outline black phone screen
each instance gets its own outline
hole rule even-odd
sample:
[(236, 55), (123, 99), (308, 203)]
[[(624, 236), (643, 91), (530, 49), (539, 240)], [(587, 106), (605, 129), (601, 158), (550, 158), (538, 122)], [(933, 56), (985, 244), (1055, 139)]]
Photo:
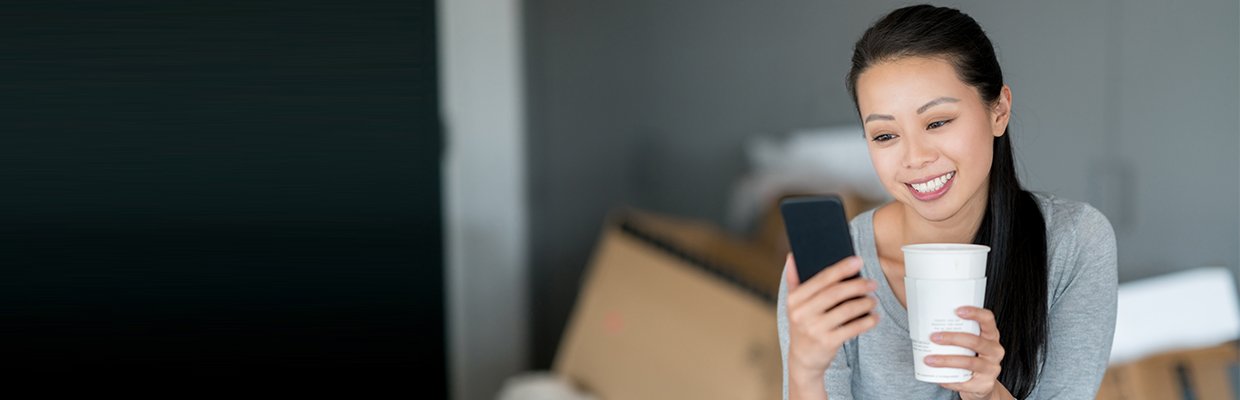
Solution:
[(804, 282), (820, 271), (854, 254), (853, 245), (842, 201), (837, 195), (809, 197), (792, 197), (781, 200), (780, 208), (800, 281)]

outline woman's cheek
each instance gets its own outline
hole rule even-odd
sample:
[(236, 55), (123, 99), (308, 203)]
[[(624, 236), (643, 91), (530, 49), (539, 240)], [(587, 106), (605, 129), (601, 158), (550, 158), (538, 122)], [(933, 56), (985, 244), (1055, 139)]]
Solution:
[(898, 197), (904, 189), (904, 184), (896, 177), (899, 170), (899, 159), (892, 157), (882, 157), (882, 154), (874, 154), (872, 151), (871, 156), (874, 161), (876, 171), (883, 185), (892, 197)]
[(893, 196), (896, 195), (905, 190), (905, 185), (895, 177), (897, 175), (892, 172), (889, 176), (888, 182), (886, 186)]

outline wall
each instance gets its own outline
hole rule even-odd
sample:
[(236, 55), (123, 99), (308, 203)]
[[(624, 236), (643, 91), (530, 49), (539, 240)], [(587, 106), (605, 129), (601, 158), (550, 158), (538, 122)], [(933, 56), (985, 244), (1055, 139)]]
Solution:
[(522, 24), (520, 3), (515, 0), (455, 0), (437, 2), (439, 16), (441, 104), (447, 140), (444, 166), (445, 248), (450, 390), (452, 399), (467, 400), (494, 399), (504, 379), (526, 369), (528, 364), (527, 257), (525, 118), (521, 34)]
[[(750, 135), (783, 133), (795, 128), (857, 123), (843, 85), (853, 43), (868, 25), (901, 2), (792, 1), (762, 2), (683, 0), (678, 1), (580, 2), (557, 0), (526, 1), (530, 133), (531, 291), (534, 366), (548, 367), (606, 210), (622, 203), (722, 222), (731, 182), (745, 169), (741, 143)], [(1029, 188), (1096, 204), (1117, 227), (1121, 281), (1202, 265), (1225, 265), (1235, 270), (1240, 262), (1240, 138), (1238, 134), (1240, 26), (1236, 1), (1181, 3), (1100, 1), (1006, 2), (964, 1), (952, 3), (978, 19), (996, 44), (1014, 99), (1013, 135), (1023, 179)]]

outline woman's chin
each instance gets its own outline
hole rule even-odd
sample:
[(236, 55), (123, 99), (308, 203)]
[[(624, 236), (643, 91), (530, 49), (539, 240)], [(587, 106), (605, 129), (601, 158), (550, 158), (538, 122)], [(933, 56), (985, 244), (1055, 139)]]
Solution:
[(907, 207), (911, 209), (920, 217), (924, 220), (932, 222), (938, 222), (945, 221), (956, 215), (959, 211), (959, 207), (955, 207), (948, 198), (941, 198), (932, 203), (923, 202), (914, 199), (910, 202), (905, 203)]

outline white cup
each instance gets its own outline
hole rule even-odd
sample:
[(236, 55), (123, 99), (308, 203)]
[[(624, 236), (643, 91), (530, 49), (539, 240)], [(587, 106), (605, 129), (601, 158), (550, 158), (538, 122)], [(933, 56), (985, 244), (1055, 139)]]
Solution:
[(976, 356), (974, 351), (961, 347), (934, 344), (930, 339), (930, 335), (936, 332), (964, 332), (980, 334), (978, 322), (959, 318), (955, 310), (962, 306), (983, 307), (986, 282), (985, 276), (987, 256), (990, 248), (982, 245), (964, 244), (915, 244), (901, 247), (905, 257), (905, 288), (908, 311), (910, 337), (912, 341), (915, 376), (918, 381), (938, 383), (965, 382), (972, 378), (972, 371), (955, 368), (937, 368), (926, 365), (923, 359), (928, 355), (957, 355)]

